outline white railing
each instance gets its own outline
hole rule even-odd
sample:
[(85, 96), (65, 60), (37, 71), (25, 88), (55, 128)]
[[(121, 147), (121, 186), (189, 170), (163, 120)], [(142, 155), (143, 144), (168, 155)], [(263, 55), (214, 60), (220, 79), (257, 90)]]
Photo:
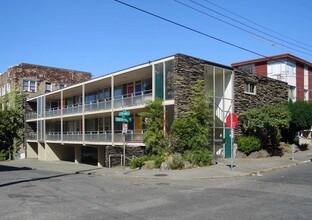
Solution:
[(37, 140), (37, 133), (31, 132), (29, 133), (27, 133), (26, 136), (26, 140)]
[(73, 114), (82, 113), (82, 105), (81, 103), (77, 103), (77, 104), (68, 105), (63, 108), (63, 115), (69, 114)]
[(35, 119), (37, 118), (37, 113), (33, 112), (31, 113), (27, 113), (26, 116), (26, 120)]
[(81, 132), (70, 131), (68, 132), (64, 132), (63, 135), (63, 141), (70, 141), (81, 142), (83, 138), (83, 136)]
[(85, 134), (85, 141), (94, 142), (111, 142), (112, 140), (112, 135), (111, 131), (86, 131)]
[(140, 105), (145, 104), (147, 101), (152, 100), (152, 91), (143, 91), (138, 94), (139, 93), (128, 94), (124, 95), (120, 98), (116, 98), (114, 101), (114, 108), (119, 108), (123, 107)]
[(111, 109), (111, 101), (108, 99), (104, 99), (106, 100), (96, 100), (89, 102), (85, 104), (85, 112), (95, 111), (102, 110)]
[(60, 116), (61, 114), (61, 109), (57, 107), (56, 108), (52, 108), (46, 111), (45, 113), (45, 117), (51, 117)]
[(51, 141), (61, 141), (61, 133), (59, 132), (47, 132), (46, 135), (46, 140)]
[[(125, 134), (126, 136), (126, 142), (129, 143), (143, 143), (143, 132), (145, 131), (143, 131), (140, 133), (135, 133), (132, 131), (127, 131), (129, 132)], [(122, 131), (115, 131), (114, 138), (114, 142), (123, 142), (123, 136)]]

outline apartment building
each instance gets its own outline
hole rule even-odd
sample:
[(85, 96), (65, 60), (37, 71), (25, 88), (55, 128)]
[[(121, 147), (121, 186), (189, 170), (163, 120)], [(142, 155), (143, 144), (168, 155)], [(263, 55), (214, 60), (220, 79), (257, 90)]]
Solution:
[(192, 87), (198, 79), (205, 80), (205, 89), (211, 92), (211, 97), (213, 113), (212, 140), (211, 149), (215, 155), (219, 148), (224, 148), (224, 140), (227, 141), (230, 134), (225, 124), (225, 118), (232, 112), (239, 114), (249, 108), (271, 103), (279, 103), (287, 100), (287, 83), (257, 75), (246, 74), (242, 71), (236, 71), (231, 67), (181, 54), (171, 56), (152, 61), (126, 69), (42, 95), (28, 99), (26, 120), (27, 126), (27, 157), (42, 160), (64, 160), (76, 162), (87, 162), (91, 152), (95, 158), (97, 165), (107, 167), (120, 163), (123, 143), (122, 134), (122, 123), (117, 120), (121, 111), (129, 111), (131, 120), (128, 124), (128, 129), (125, 135), (127, 144), (126, 153), (128, 157), (142, 155), (144, 151), (143, 135), (145, 128), (142, 124), (140, 112), (145, 111), (146, 103), (157, 98), (162, 99), (165, 113), (163, 117), (164, 128), (168, 133), (175, 118), (180, 116), (183, 112), (188, 111), (189, 95)]
[(280, 54), (282, 55), (271, 56), (264, 58), (252, 60), (249, 60), (232, 64), (232, 67), (240, 69), (247, 72), (257, 74), (271, 78), (283, 81), (288, 83), (288, 97), (294, 101), (298, 100), (305, 101), (312, 101), (312, 63), (295, 56), (288, 54)]

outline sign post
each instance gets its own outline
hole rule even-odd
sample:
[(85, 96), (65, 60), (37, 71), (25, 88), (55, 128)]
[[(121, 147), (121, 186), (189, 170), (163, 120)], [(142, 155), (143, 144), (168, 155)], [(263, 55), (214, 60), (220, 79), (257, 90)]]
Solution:
[(232, 113), (230, 114), (226, 117), (226, 123), (227, 127), (231, 128), (231, 156), (230, 169), (232, 172), (233, 166), (233, 148), (234, 142), (233, 144), (234, 131), (234, 127), (235, 129), (238, 123), (238, 118), (236, 114), (234, 113)]
[(130, 116), (130, 111), (126, 111), (125, 109), (117, 115), (121, 117), (115, 117), (115, 122), (122, 122), (122, 128), (123, 146), (123, 157), (122, 161), (123, 165), (123, 170), (124, 174), (126, 173), (125, 171), (126, 153), (126, 134), (128, 131), (128, 123), (131, 122), (131, 118), (127, 118)]

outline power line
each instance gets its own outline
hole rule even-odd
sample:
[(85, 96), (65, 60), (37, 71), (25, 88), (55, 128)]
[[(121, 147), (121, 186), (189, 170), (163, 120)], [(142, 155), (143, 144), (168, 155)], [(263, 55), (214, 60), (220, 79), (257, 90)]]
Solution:
[[(215, 40), (231, 46), (245, 51), (259, 56), (265, 58), (271, 58), (264, 55), (254, 51), (248, 49), (237, 45), (226, 41), (216, 37), (210, 35), (200, 31), (196, 30), (192, 28), (179, 23), (163, 17), (150, 12), (145, 10), (129, 4), (121, 1), (119, 0), (113, 0), (115, 1), (126, 6), (134, 9), (139, 11), (157, 18), (167, 22), (183, 28), (187, 30), (191, 31), (204, 36)], [(276, 62), (284, 64), (286, 62), (278, 60), (273, 60)]]
[[(251, 34), (256, 35), (256, 36), (264, 39), (273, 43), (272, 46), (274, 46), (278, 44), (284, 47), (301, 53), (312, 56), (312, 54), (311, 53), (307, 53), (301, 50), (295, 49), (297, 48), (290, 47), (284, 44), (275, 42), (265, 37), (243, 28), (231, 23), (216, 17), (198, 9), (193, 7), (178, 0), (173, 0), (176, 2), (188, 8), (203, 14), (207, 16), (211, 17), (219, 21), (227, 24), (238, 29), (248, 33)], [(310, 50), (283, 40), (279, 38), (273, 36), (262, 31), (245, 24), (220, 13), (205, 6), (190, 0), (191, 2), (204, 8), (220, 15), (238, 23), (245, 26), (249, 28), (257, 31), (261, 33), (288, 43), (304, 49), (312, 52), (312, 50)]]
[(293, 38), (289, 37), (274, 30), (266, 27), (255, 22), (240, 15), (223, 7), (212, 2), (208, 0), (203, 0), (210, 4), (214, 5), (214, 6), (219, 8), (236, 16), (257, 26), (267, 30), (276, 34), (283, 37), (291, 40), (306, 46), (311, 47), (312, 47), (312, 46), (303, 42), (297, 40)]
[(113, 0), (119, 3), (147, 14), (162, 20), (175, 25), (191, 31), (204, 36), (215, 40), (237, 48), (254, 54), (265, 58), (267, 57), (264, 55), (248, 49), (229, 42), (213, 36), (197, 30), (187, 26), (171, 20), (155, 14), (145, 10), (129, 4), (121, 1), (119, 0)]

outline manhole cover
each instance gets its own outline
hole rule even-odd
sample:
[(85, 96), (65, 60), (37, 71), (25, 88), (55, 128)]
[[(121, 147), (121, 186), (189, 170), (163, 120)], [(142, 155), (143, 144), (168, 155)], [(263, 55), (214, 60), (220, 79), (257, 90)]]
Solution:
[(167, 174), (155, 174), (154, 176), (162, 177), (163, 176), (167, 176)]

